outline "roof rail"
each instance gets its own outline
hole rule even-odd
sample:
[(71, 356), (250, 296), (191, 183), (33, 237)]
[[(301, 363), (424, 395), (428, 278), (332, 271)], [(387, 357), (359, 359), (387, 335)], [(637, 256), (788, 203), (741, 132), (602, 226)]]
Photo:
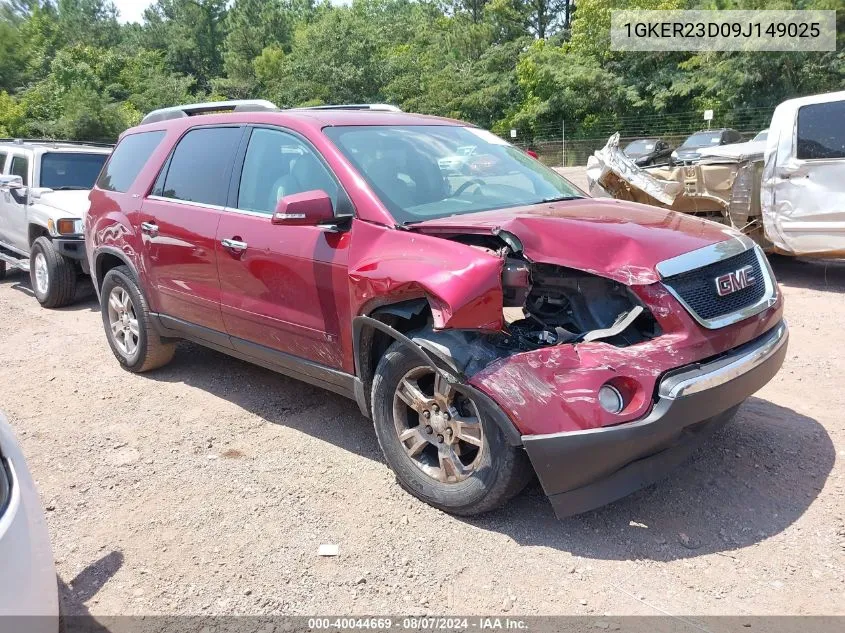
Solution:
[(394, 105), (388, 104), (339, 104), (337, 105), (321, 105), (296, 108), (291, 108), (294, 110), (365, 110), (387, 112), (403, 112), (400, 108)]
[(149, 113), (142, 119), (141, 124), (151, 123), (217, 112), (241, 112), (274, 111), (280, 110), (277, 106), (268, 100), (236, 100), (182, 105), (155, 110)]
[(51, 139), (7, 138), (0, 138), (0, 143), (14, 143), (20, 145), (28, 144), (51, 145), (71, 145), (88, 146), (108, 148), (114, 148), (114, 143), (97, 142), (73, 140)]

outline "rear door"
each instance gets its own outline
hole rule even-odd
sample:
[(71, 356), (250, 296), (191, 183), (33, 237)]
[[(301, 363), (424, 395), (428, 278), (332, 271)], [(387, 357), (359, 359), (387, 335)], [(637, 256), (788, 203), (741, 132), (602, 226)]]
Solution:
[[(285, 363), (285, 353), (336, 369), (342, 368), (341, 324), (349, 325), (347, 266), (349, 234), (317, 226), (278, 226), (270, 223), (278, 198), (321, 188), (332, 197), (335, 209), (349, 204), (339, 183), (312, 145), (299, 135), (279, 128), (256, 127), (251, 129), (248, 144), (242, 148), (231, 191), (230, 206), (223, 215), (217, 231), (217, 252), (223, 320), (235, 348), (253, 356), (264, 356), (269, 362)], [(240, 242), (243, 248), (233, 249), (223, 245), (224, 239)]]
[(171, 319), (170, 326), (189, 327), (194, 335), (213, 341), (227, 342), (220, 307), (220, 288), (217, 271), (217, 255), (215, 244), (217, 229), (226, 202), (234, 158), (244, 130), (243, 126), (209, 126), (189, 129), (179, 141), (161, 171), (150, 195), (144, 200), (139, 217), (140, 229), (143, 236), (143, 257), (153, 301), (163, 316)]

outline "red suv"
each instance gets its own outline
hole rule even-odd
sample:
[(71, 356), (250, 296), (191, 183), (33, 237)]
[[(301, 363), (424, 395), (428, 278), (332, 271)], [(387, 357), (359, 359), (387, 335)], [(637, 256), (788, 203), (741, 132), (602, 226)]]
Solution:
[(457, 121), (377, 109), (323, 108), (278, 111), (267, 104), (242, 102), (181, 107), (156, 112), (124, 134), (93, 191), (85, 229), (90, 266), (100, 298), (106, 336), (117, 359), (128, 371), (143, 372), (167, 364), (179, 339), (187, 339), (347, 396), (373, 421), (378, 441), (400, 484), (425, 502), (452, 513), (468, 515), (494, 509), (521, 490), (535, 472), (559, 516), (590, 510), (651, 483), (682, 461), (709, 434), (729, 420), (740, 404), (776, 374), (786, 353), (787, 331), (778, 287), (762, 250), (735, 230), (687, 215), (618, 200), (590, 198), (556, 173), (489, 132)]

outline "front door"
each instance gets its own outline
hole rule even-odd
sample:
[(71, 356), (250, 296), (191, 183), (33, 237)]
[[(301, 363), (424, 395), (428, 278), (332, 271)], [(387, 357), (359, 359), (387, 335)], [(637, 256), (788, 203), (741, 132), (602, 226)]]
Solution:
[(337, 181), (312, 146), (299, 136), (279, 129), (253, 128), (239, 177), (233, 178), (232, 206), (223, 213), (217, 232), (217, 253), (223, 320), (235, 348), (254, 356), (281, 352), (337, 369), (344, 368), (340, 337), (342, 324), (349, 327), (347, 267), (349, 234), (315, 226), (277, 226), (270, 223), (277, 201), (284, 196), (320, 188), (331, 196), (337, 210), (339, 196), (345, 196)]
[(242, 126), (193, 128), (182, 137), (158, 178), (151, 195), (144, 200), (139, 217), (139, 229), (143, 240), (143, 257), (150, 284), (152, 306), (163, 315), (177, 320), (187, 327), (193, 325), (192, 334), (214, 341), (218, 340), (225, 330), (220, 310), (220, 289), (217, 272), (217, 256), (215, 241), (219, 222), (225, 205), (234, 157), (243, 133)]
[(25, 189), (13, 190), (5, 190), (0, 193), (0, 202), (3, 220), (2, 227), (2, 241), (23, 251), (28, 251), (28, 225), (26, 204), (28, 199), (28, 192), (31, 185), (32, 171), (31, 161), (28, 155), (21, 153), (11, 153), (8, 158), (7, 174), (21, 176)]

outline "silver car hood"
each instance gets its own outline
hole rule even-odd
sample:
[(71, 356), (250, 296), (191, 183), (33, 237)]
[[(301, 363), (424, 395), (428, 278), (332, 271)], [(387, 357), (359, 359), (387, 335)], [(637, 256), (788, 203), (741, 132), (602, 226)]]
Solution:
[(83, 218), (89, 207), (90, 203), (88, 198), (89, 194), (89, 190), (72, 190), (68, 191), (51, 191), (40, 194), (42, 195), (33, 201), (35, 205), (40, 205), (50, 207), (58, 210), (68, 217)]

